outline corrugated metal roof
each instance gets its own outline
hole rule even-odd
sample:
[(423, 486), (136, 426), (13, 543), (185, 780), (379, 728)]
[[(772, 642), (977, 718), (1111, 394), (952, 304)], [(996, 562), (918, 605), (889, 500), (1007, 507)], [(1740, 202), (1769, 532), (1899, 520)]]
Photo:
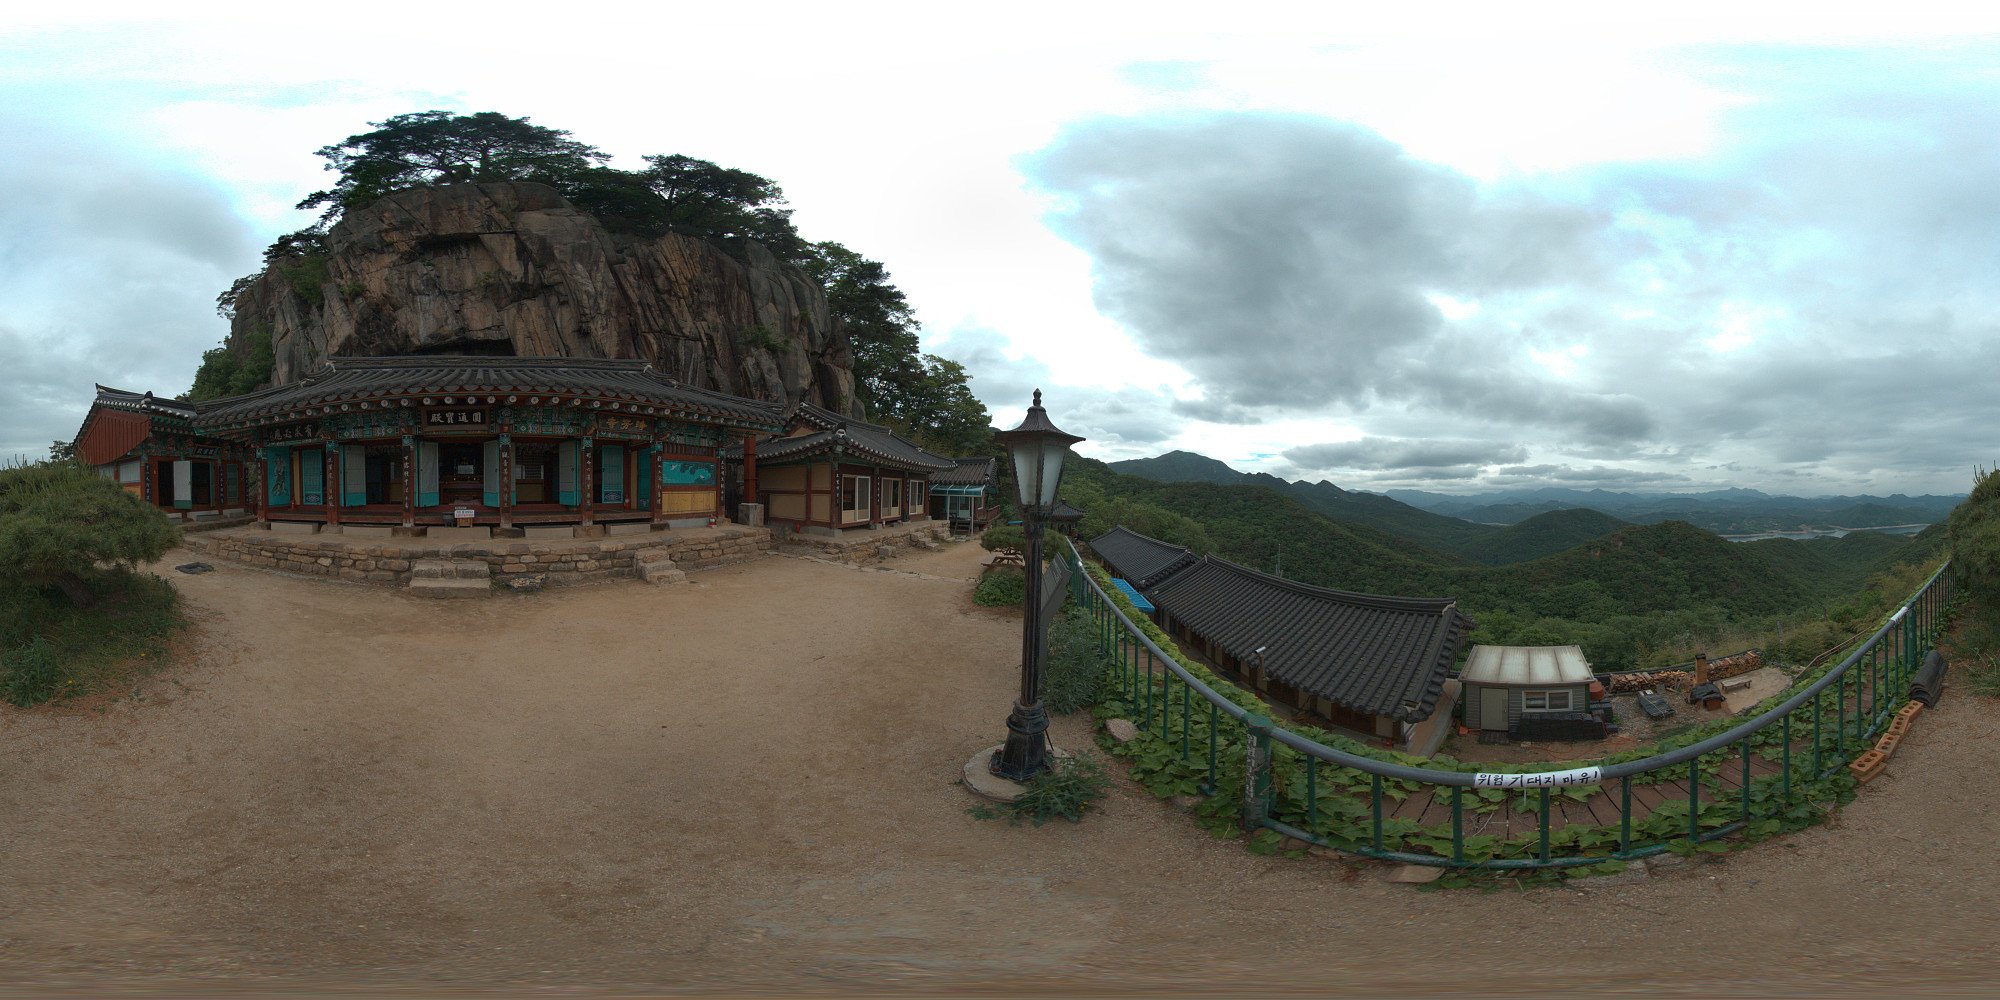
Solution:
[(316, 408), (380, 399), (425, 395), (436, 396), (543, 395), (590, 400), (605, 409), (626, 412), (664, 411), (697, 415), (759, 427), (776, 427), (782, 422), (781, 408), (764, 402), (688, 386), (655, 372), (647, 362), (637, 360), (452, 356), (336, 358), (299, 382), (201, 404), (196, 427), (211, 430), (303, 415)]
[(1089, 542), (1091, 550), (1117, 576), (1124, 578), (1143, 591), (1196, 562), (1197, 557), (1184, 547), (1158, 540), (1120, 526)]
[(1529, 647), (1474, 645), (1460, 676), (1465, 683), (1514, 686), (1558, 686), (1590, 683), (1593, 678), (1592, 671), (1579, 645)]
[(1146, 598), (1129, 582), (1121, 578), (1113, 577), (1111, 581), (1114, 586), (1126, 595), (1137, 611), (1150, 614), (1156, 610), (1154, 605)]
[(1465, 637), (1476, 623), (1456, 610), (1454, 600), (1376, 596), (1320, 588), (1280, 578), (1210, 556), (1149, 589), (1153, 603), (1195, 634), (1221, 648), (1240, 663), (1255, 664), (1261, 646), (1263, 667), (1270, 678), (1360, 712), (1415, 722), (1430, 716)]

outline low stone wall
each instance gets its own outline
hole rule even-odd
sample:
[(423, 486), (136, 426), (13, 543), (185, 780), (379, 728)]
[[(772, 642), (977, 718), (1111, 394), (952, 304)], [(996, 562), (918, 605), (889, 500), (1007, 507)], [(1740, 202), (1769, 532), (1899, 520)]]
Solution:
[(765, 529), (733, 525), (568, 541), (525, 541), (516, 539), (430, 544), (421, 539), (367, 540), (315, 535), (278, 533), (252, 528), (213, 532), (184, 538), (184, 547), (208, 557), (276, 571), (388, 585), (408, 584), (413, 561), (429, 559), (473, 560), (487, 562), (493, 580), (500, 582), (546, 575), (548, 585), (567, 585), (637, 577), (642, 562), (670, 559), (682, 569), (705, 568), (757, 558), (774, 550), (772, 535)]
[(787, 550), (859, 565), (876, 562), (892, 557), (907, 548), (933, 548), (949, 537), (949, 525), (942, 521), (922, 521), (902, 524), (878, 530), (852, 529), (835, 538), (802, 532), (792, 533), (780, 528), (772, 528), (772, 535), (780, 540)]

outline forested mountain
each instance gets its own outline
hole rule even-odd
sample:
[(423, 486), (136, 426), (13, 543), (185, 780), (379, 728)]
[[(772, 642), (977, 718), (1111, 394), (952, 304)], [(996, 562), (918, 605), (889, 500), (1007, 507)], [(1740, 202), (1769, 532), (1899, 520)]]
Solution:
[(1387, 495), (1427, 511), (1487, 524), (1509, 524), (1552, 510), (1586, 506), (1636, 524), (1679, 519), (1720, 533), (1734, 534), (1807, 528), (1863, 528), (1939, 522), (1963, 496), (1841, 496), (1810, 498), (1769, 495), (1756, 490), (1734, 489), (1685, 494), (1609, 492), (1545, 488), (1528, 491), (1502, 491), (1465, 497), (1412, 490), (1390, 490)]
[[(1935, 530), (1915, 539), (1862, 532), (1839, 538), (1734, 543), (1681, 521), (1627, 526), (1594, 511), (1570, 510), (1541, 516), (1507, 528), (1488, 528), (1483, 556), (1496, 561), (1558, 545), (1562, 550), (1506, 565), (1477, 565), (1469, 556), (1443, 552), (1383, 528), (1341, 519), (1252, 476), (1236, 484), (1155, 481), (1121, 473), (1100, 463), (1077, 459), (1065, 479), (1065, 495), (1083, 510), (1141, 509), (1179, 514), (1222, 557), (1316, 585), (1381, 594), (1455, 598), (1480, 624), (1473, 641), (1506, 644), (1579, 643), (1601, 669), (1669, 663), (1713, 642), (1766, 646), (1778, 654), (1807, 658), (1863, 617), (1883, 594), (1868, 594), (1879, 575), (1901, 563), (1935, 555)], [(1118, 518), (1091, 513), (1082, 526), (1087, 537), (1113, 527)]]
[(1560, 530), (1544, 526), (1511, 533), (1505, 528), (1423, 510), (1381, 494), (1345, 490), (1330, 482), (1287, 481), (1264, 473), (1241, 473), (1212, 458), (1177, 450), (1155, 458), (1110, 463), (1109, 469), (1155, 481), (1260, 486), (1294, 498), (1319, 513), (1352, 526), (1369, 527), (1394, 536), (1397, 544), (1416, 543), (1429, 549), (1479, 563), (1502, 564), (1554, 553), (1595, 535), (1578, 533), (1590, 525), (1600, 526), (1602, 535), (1623, 521), (1581, 518), (1564, 521)]
[(1110, 463), (1115, 471), (1163, 482), (1262, 483), (1293, 493), (1309, 505), (1338, 518), (1379, 526), (1441, 550), (1488, 562), (1494, 534), (1467, 528), (1457, 522), (1471, 522), (1475, 529), (1511, 525), (1548, 512), (1586, 508), (1628, 523), (1685, 522), (1723, 534), (1744, 534), (1807, 528), (1865, 528), (1940, 522), (1964, 496), (1841, 496), (1810, 498), (1771, 495), (1756, 490), (1737, 488), (1691, 493), (1633, 493), (1548, 487), (1529, 490), (1506, 490), (1460, 496), (1416, 490), (1390, 490), (1383, 494), (1341, 489), (1331, 483), (1286, 482), (1273, 476), (1240, 472), (1213, 458), (1175, 450), (1158, 457)]

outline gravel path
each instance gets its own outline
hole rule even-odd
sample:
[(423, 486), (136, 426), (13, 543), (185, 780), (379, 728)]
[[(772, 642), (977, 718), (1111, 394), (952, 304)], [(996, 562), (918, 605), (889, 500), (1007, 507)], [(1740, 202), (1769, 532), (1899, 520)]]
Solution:
[[(1425, 893), (1385, 882), (1383, 866), (1253, 857), (1122, 781), (1100, 816), (1036, 829), (972, 819), (956, 772), (973, 751), (998, 741), (1017, 669), (1019, 619), (969, 602), (979, 549), (958, 545), (866, 570), (783, 556), (694, 574), (692, 586), (654, 588), (632, 582), (459, 604), (419, 601), (396, 591), (280, 577), (227, 565), (204, 577), (175, 576), (199, 623), (195, 654), (107, 706), (0, 713), (0, 990), (353, 986), (389, 991), (485, 986), (659, 990), (1244, 989), (1452, 992), (1785, 992), (1989, 990), (2000, 890), (1989, 861), (2000, 827), (1986, 784), (2000, 763), (2000, 710), (1959, 690), (1921, 718), (1893, 763), (1835, 823), (1714, 862), (1694, 861), (1617, 886)], [(1084, 719), (1057, 720), (1059, 742), (1087, 746)]]

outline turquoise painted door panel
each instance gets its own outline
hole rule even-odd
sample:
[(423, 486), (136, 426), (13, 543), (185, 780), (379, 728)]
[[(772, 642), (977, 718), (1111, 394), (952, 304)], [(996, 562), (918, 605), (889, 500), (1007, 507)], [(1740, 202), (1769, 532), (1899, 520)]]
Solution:
[(600, 450), (601, 460), (599, 468), (599, 503), (620, 504), (625, 503), (624, 478), (624, 447), (617, 445), (606, 445)]
[(173, 463), (172, 469), (174, 496), (173, 504), (176, 509), (187, 510), (193, 507), (192, 488), (192, 462), (181, 460)]
[(342, 484), (342, 506), (360, 506), (366, 504), (366, 462), (365, 449), (361, 446), (343, 446), (340, 457)]
[(558, 448), (558, 502), (564, 505), (574, 506), (580, 503), (579, 487), (579, 470), (578, 466), (579, 450), (578, 442), (573, 441), (565, 441)]
[(483, 501), (486, 506), (497, 507), (500, 502), (500, 445), (498, 440), (485, 442), (483, 458), (484, 475), (483, 492)]
[[(649, 446), (639, 450), (636, 466), (635, 485), (637, 508), (641, 510), (650, 510), (652, 497), (657, 491), (657, 485), (653, 483), (653, 448)], [(646, 487), (639, 487), (640, 483), (653, 484)]]
[(292, 449), (288, 447), (274, 446), (265, 448), (267, 504), (271, 506), (288, 506), (291, 502), (292, 489), (291, 474), (291, 461)]
[(437, 442), (421, 441), (416, 444), (415, 452), (418, 468), (416, 502), (418, 506), (436, 506), (439, 502), (439, 480), (440, 472)]
[(324, 481), (325, 459), (323, 450), (316, 449), (302, 449), (299, 453), (300, 504), (306, 506), (319, 506), (325, 503)]

